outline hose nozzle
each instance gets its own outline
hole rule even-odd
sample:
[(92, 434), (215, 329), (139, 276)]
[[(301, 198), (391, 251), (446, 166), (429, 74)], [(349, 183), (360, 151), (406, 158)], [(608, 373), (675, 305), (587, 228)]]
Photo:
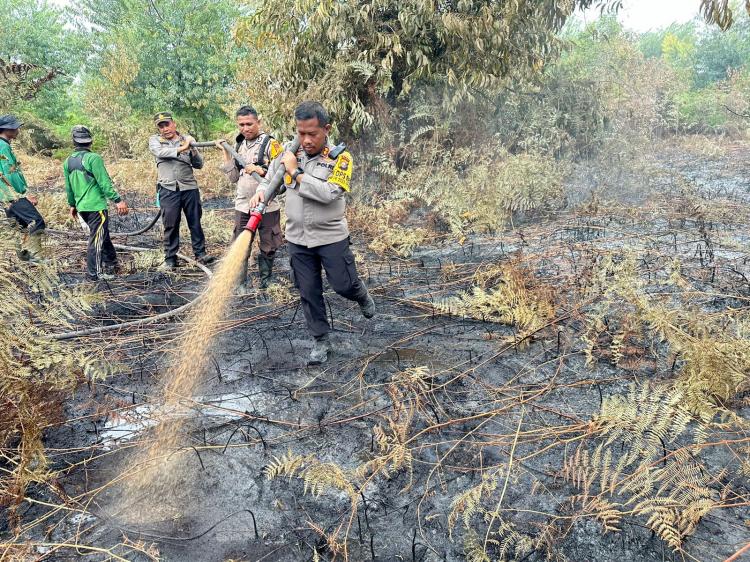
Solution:
[(245, 229), (251, 232), (255, 232), (260, 224), (262, 219), (262, 209), (256, 208), (251, 211), (249, 219), (245, 227)]

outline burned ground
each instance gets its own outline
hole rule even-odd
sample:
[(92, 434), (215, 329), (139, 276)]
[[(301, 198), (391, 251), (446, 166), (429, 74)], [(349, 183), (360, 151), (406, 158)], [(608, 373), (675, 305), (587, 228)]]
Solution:
[[(169, 349), (180, 337), (183, 319), (85, 338), (79, 345), (105, 351), (114, 366), (112, 375), (84, 386), (64, 404), (65, 420), (47, 430), (45, 443), (57, 477), (30, 487), (13, 540), (18, 558), (164, 560), (513, 560), (725, 560), (749, 541), (746, 383), (729, 372), (744, 370), (750, 358), (750, 335), (746, 326), (750, 271), (746, 265), (750, 203), (746, 146), (733, 145), (709, 159), (674, 149), (652, 163), (648, 176), (633, 176), (631, 184), (592, 196), (584, 186), (591, 176), (581, 173), (570, 184), (567, 209), (546, 217), (525, 217), (504, 233), (471, 236), (460, 243), (440, 235), (407, 258), (374, 255), (360, 236), (353, 236), (360, 271), (379, 306), (375, 319), (363, 320), (356, 305), (328, 292), (335, 357), (322, 369), (304, 366), (310, 344), (294, 290), (283, 281), (289, 265), (282, 254), (276, 289), (268, 296), (234, 297), (231, 315), (210, 333), (212, 360), (183, 428), (181, 449), (163, 453), (171, 458), (171, 487), (151, 487), (138, 496), (124, 494), (120, 478), (134, 470), (129, 461), (151, 438), (150, 428), (170, 413), (160, 410), (159, 381), (171, 375)], [(85, 323), (86, 327), (156, 314), (194, 298), (204, 284), (197, 269), (175, 278), (135, 270), (98, 290), (108, 298)], [(155, 248), (153, 233), (127, 242)], [(72, 256), (79, 250), (60, 248), (61, 255)]]

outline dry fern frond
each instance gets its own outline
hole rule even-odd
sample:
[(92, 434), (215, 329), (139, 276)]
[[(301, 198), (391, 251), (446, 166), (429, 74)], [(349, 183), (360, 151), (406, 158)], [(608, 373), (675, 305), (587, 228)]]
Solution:
[(298, 455), (288, 451), (280, 457), (274, 456), (273, 460), (263, 469), (267, 479), (272, 480), (284, 476), (291, 478), (297, 476), (305, 464), (309, 461), (309, 457)]
[[(616, 530), (625, 511), (646, 518), (646, 525), (674, 549), (679, 549), (685, 537), (693, 532), (701, 518), (717, 506), (710, 487), (712, 479), (707, 470), (698, 463), (686, 448), (680, 448), (668, 454), (668, 446), (687, 434), (694, 419), (685, 406), (685, 396), (680, 389), (647, 384), (639, 388), (634, 385), (626, 396), (615, 396), (604, 399), (599, 415), (592, 421), (592, 432), (599, 441), (592, 454), (586, 443), (582, 443), (566, 461), (561, 472), (563, 478), (582, 491), (573, 501), (581, 503), (583, 514), (593, 514), (607, 530)], [(606, 496), (623, 498), (622, 502), (609, 501)]]
[(42, 439), (43, 429), (59, 416), (61, 407), (60, 394), (75, 388), (86, 377), (94, 379), (105, 376), (110, 367), (100, 354), (76, 344), (48, 339), (50, 333), (72, 328), (75, 319), (89, 312), (96, 297), (79, 288), (67, 289), (61, 286), (54, 263), (32, 267), (15, 259), (14, 247), (18, 234), (0, 221), (0, 298), (4, 302), (0, 314), (0, 377), (0, 447), (12, 444), (16, 454), (9, 461), (8, 469), (0, 479), (0, 502), (11, 507), (9, 511), (12, 523), (17, 523), (14, 512), (22, 500), (28, 485), (33, 482), (47, 482), (51, 477)]
[(340, 467), (333, 463), (322, 463), (313, 456), (303, 456), (289, 451), (280, 457), (274, 457), (273, 461), (263, 469), (267, 479), (271, 480), (285, 476), (291, 480), (294, 476), (304, 481), (304, 492), (317, 497), (330, 490), (335, 489), (345, 492), (353, 502), (358, 494), (347, 473)]
[(336, 489), (345, 492), (350, 499), (356, 498), (357, 492), (345, 472), (337, 465), (333, 463), (318, 463), (310, 466), (302, 471), (301, 476), (304, 481), (304, 492), (309, 493), (316, 497), (318, 497), (330, 489)]
[(483, 496), (488, 495), (495, 491), (497, 487), (498, 479), (501, 475), (496, 473), (490, 474), (486, 471), (482, 475), (482, 481), (477, 485), (466, 490), (453, 499), (451, 506), (451, 510), (448, 517), (448, 527), (450, 536), (457, 520), (461, 516), (465, 527), (471, 530), (471, 520), (473, 516), (477, 514), (480, 509)]
[(488, 321), (517, 326), (522, 335), (532, 333), (547, 324), (555, 313), (551, 290), (545, 286), (533, 284), (533, 274), (511, 264), (503, 267), (502, 278), (493, 289), (487, 290), (481, 287), (474, 287), (471, 293), (467, 293), (436, 303), (435, 308), (442, 313), (457, 315)]
[(399, 225), (390, 225), (381, 229), (379, 233), (369, 245), (371, 250), (380, 255), (392, 254), (401, 257), (410, 257), (415, 249), (419, 246), (425, 243), (428, 238), (429, 234), (427, 230), (422, 228), (405, 228)]

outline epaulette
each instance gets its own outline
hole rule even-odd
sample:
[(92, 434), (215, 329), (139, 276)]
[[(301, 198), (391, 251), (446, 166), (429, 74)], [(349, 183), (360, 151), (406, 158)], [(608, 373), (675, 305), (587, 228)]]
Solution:
[(334, 160), (336, 160), (346, 149), (346, 147), (345, 143), (340, 143), (331, 149), (329, 153), (328, 152), (328, 157)]

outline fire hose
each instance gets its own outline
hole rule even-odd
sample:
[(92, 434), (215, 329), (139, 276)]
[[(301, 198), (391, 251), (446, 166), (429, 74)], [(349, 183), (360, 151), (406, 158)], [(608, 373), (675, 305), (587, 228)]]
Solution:
[[(126, 237), (135, 236), (145, 233), (155, 226), (162, 214), (162, 210), (160, 208), (157, 213), (151, 221), (143, 227), (137, 230), (128, 232), (111, 232), (111, 236), (122, 236)], [(243, 168), (247, 165), (242, 157), (225, 140), (222, 145), (237, 163)], [(214, 147), (216, 146), (214, 142), (195, 142), (190, 145), (197, 148), (203, 148)], [(261, 181), (262, 179), (258, 174), (254, 173), (252, 175), (257, 181)]]
[(137, 230), (129, 232), (117, 232), (111, 231), (110, 234), (112, 236), (126, 236), (124, 237), (136, 236), (144, 233), (153, 228), (160, 218), (162, 213), (160, 208), (157, 213), (154, 217), (148, 224), (141, 228)]
[[(251, 210), (249, 219), (245, 229), (249, 231), (254, 235), (262, 220), (262, 217), (268, 205), (276, 196), (279, 192), (279, 190), (283, 183), (286, 171), (283, 164), (279, 166), (274, 175), (269, 181), (264, 191), (264, 200), (259, 203), (255, 208)], [(296, 154), (300, 144), (299, 137), (294, 139), (286, 150)], [(277, 159), (283, 157), (283, 152), (277, 156)]]
[[(134, 231), (126, 232), (110, 232), (111, 236), (128, 237), (140, 235), (148, 231), (155, 226), (162, 214), (162, 210), (160, 208), (151, 221), (141, 228)], [(244, 168), (246, 164), (240, 155), (225, 141), (223, 145), (237, 163)], [(215, 143), (211, 142), (197, 142), (190, 145), (199, 148), (216, 147)], [(258, 174), (254, 173), (252, 175), (258, 182), (262, 179)]]
[[(226, 141), (221, 141), (221, 145), (240, 167), (244, 169), (248, 164), (236, 150)], [(209, 142), (195, 142), (191, 143), (191, 146), (197, 148), (205, 148), (216, 147), (215, 142), (207, 141)], [(264, 179), (257, 173), (253, 172), (251, 175), (258, 183)]]
[[(157, 213), (151, 221), (143, 227), (137, 230), (128, 232), (111, 232), (111, 236), (129, 237), (143, 234), (155, 226), (162, 214), (162, 210), (160, 208)], [(239, 165), (243, 168), (247, 165), (242, 157), (225, 140), (222, 145)], [(199, 148), (215, 147), (216, 146), (214, 142), (195, 142), (190, 145)], [(254, 173), (252, 175), (257, 181), (261, 181), (262, 179), (258, 174)]]
[[(269, 203), (276, 197), (283, 182), (286, 171), (282, 165), (269, 181), (264, 193), (264, 201), (259, 203), (257, 207), (251, 210), (250, 217), (245, 229), (255, 233), (262, 219), (262, 216)], [(248, 164), (231, 145), (224, 140), (220, 144), (241, 168), (245, 168)], [(191, 146), (197, 148), (204, 148), (215, 147), (217, 143), (211, 142), (192, 142)], [(295, 154), (298, 149), (300, 144), (299, 139), (295, 137), (287, 149)], [(261, 176), (254, 172), (250, 175), (257, 181), (260, 182), (264, 180)]]

